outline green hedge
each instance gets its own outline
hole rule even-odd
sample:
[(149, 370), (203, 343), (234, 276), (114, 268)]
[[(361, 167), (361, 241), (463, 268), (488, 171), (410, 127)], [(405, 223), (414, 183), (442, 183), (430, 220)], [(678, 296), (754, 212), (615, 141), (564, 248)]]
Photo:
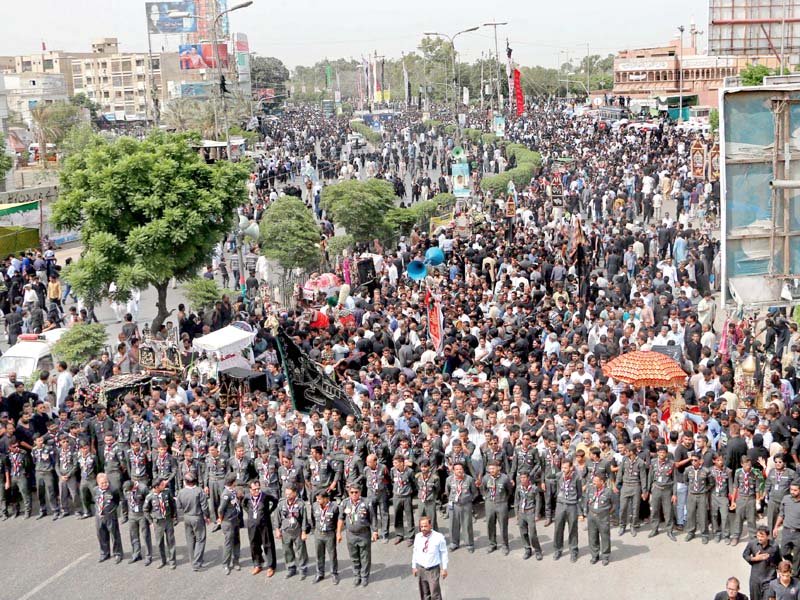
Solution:
[(423, 126), (427, 128), (431, 128), (435, 129), (442, 125), (442, 121), (433, 119), (429, 119), (424, 121), (423, 122)]
[(481, 188), (486, 191), (491, 191), (494, 196), (505, 195), (509, 180), (513, 180), (517, 191), (529, 184), (537, 169), (541, 164), (541, 157), (539, 153), (531, 150), (520, 144), (508, 144), (505, 148), (505, 153), (508, 158), (514, 157), (517, 163), (516, 167), (499, 174), (486, 177), (481, 180)]
[(408, 235), (414, 225), (426, 226), (430, 218), (446, 209), (455, 205), (456, 198), (453, 194), (447, 193), (442, 193), (435, 196), (429, 200), (418, 202), (407, 208), (394, 208), (389, 210), (386, 215), (386, 221), (390, 226), (393, 231), (399, 232), (403, 235)]
[(355, 120), (350, 122), (350, 126), (353, 131), (360, 134), (368, 141), (373, 144), (381, 144), (383, 141), (382, 135), (372, 129), (364, 123), (360, 121)]
[(491, 133), (486, 133), (482, 134), (481, 139), (483, 141), (484, 145), (489, 145), (493, 144), (497, 142), (497, 138), (495, 134)]

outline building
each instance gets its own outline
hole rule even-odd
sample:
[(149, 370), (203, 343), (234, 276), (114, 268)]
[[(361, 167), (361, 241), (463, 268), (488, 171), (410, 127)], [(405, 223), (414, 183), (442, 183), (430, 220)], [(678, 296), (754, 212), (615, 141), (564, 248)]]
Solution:
[(800, 59), (800, 0), (709, 0), (708, 53), (712, 55), (753, 57), (760, 56), (775, 56), (779, 65), (782, 54), (786, 65), (797, 65)]
[(72, 71), (72, 59), (84, 56), (91, 56), (91, 53), (78, 53), (58, 51), (46, 51), (39, 53), (12, 57), (13, 61), (13, 72), (18, 74), (27, 73), (58, 74), (62, 75), (64, 79), (68, 96), (74, 95), (74, 89)]
[(164, 88), (161, 84), (161, 74), (160, 57), (154, 54), (151, 67), (148, 53), (121, 53), (116, 38), (103, 38), (92, 43), (92, 54), (86, 57), (73, 59), (71, 64), (75, 94), (82, 93), (100, 106), (100, 111), (108, 121), (136, 121), (148, 118), (152, 119), (154, 108), (152, 89), (158, 90), (155, 99), (160, 107), (163, 102)]
[(779, 65), (775, 56), (754, 57), (738, 56), (710, 56), (697, 54), (693, 44), (681, 48), (680, 40), (676, 39), (666, 46), (643, 48), (620, 51), (614, 61), (614, 81), (613, 94), (639, 100), (680, 96), (681, 92), (681, 68), (683, 72), (682, 91), (683, 97), (696, 96), (698, 106), (718, 107), (718, 90), (722, 87), (724, 78), (738, 75), (742, 69), (755, 62), (772, 67)]
[(50, 104), (56, 102), (64, 102), (68, 100), (67, 88), (64, 75), (55, 73), (8, 73), (0, 75), (3, 80), (4, 93), (8, 109), (19, 115), (29, 126), (32, 122), (32, 109), (41, 104)]

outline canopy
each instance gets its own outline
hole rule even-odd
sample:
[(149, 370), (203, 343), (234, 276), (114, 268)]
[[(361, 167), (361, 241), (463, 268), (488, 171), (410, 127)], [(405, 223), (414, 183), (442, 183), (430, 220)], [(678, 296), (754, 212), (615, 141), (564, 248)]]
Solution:
[(227, 353), (237, 352), (251, 345), (254, 338), (255, 334), (230, 325), (204, 336), (197, 338), (193, 341), (193, 349), (199, 351)]
[(677, 362), (668, 356), (658, 352), (637, 350), (622, 355), (608, 362), (603, 369), (605, 375), (617, 381), (621, 381), (639, 388), (647, 386), (679, 388), (685, 385), (687, 374)]
[(39, 206), (38, 200), (28, 202), (18, 203), (0, 204), (0, 217), (23, 212), (38, 210)]

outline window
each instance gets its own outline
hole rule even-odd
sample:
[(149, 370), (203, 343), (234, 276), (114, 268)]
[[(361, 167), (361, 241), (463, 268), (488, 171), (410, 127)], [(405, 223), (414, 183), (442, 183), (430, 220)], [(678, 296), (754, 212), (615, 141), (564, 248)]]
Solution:
[(44, 59), (43, 63), (43, 67), (45, 71), (53, 70), (54, 66), (54, 61), (51, 59)]
[(131, 70), (131, 61), (129, 60), (125, 60), (123, 61), (122, 62), (122, 72), (126, 72)]

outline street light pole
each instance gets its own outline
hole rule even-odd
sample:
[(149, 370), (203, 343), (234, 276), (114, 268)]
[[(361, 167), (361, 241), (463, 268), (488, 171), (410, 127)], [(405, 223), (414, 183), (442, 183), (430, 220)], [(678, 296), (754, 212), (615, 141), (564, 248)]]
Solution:
[(498, 110), (502, 112), (501, 101), (500, 67), (499, 54), (497, 31), (497, 26), (504, 26), (508, 24), (507, 22), (489, 22), (482, 25), (488, 27), (493, 27), (494, 32), (496, 67), (496, 83), (497, 105)]
[(680, 33), (679, 64), (679, 102), (678, 123), (683, 123), (683, 70), (682, 66), (683, 48), (683, 36), (685, 29), (683, 25), (679, 25), (678, 29)]

